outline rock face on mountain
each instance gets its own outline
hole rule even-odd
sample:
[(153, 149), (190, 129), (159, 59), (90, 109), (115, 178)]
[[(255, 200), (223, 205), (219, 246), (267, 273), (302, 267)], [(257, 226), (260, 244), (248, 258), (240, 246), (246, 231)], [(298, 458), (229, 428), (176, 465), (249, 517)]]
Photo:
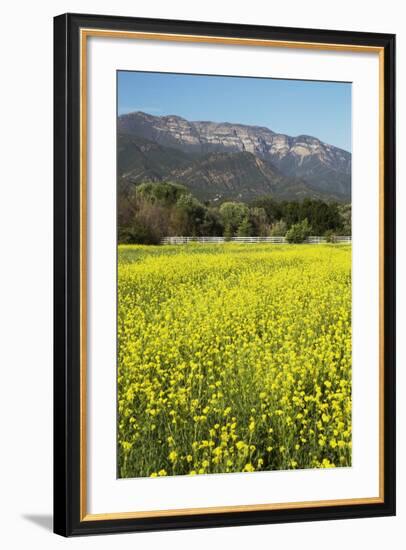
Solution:
[[(192, 122), (177, 116), (165, 116), (159, 117), (139, 112), (119, 116), (118, 121), (119, 174), (135, 183), (142, 177), (150, 180), (171, 179), (184, 183), (202, 198), (210, 199), (236, 196), (247, 199), (266, 193), (285, 198), (321, 197), (349, 201), (351, 196), (351, 153), (325, 143), (314, 137), (304, 135), (293, 137), (276, 133), (265, 127), (203, 121)], [(132, 165), (133, 170), (125, 169)]]

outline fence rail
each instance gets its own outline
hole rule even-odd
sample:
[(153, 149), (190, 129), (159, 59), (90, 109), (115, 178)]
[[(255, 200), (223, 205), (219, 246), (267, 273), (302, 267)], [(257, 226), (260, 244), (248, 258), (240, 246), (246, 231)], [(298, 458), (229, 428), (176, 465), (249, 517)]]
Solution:
[[(270, 237), (234, 237), (227, 239), (223, 237), (214, 237), (204, 236), (200, 237), (186, 236), (175, 236), (171, 237), (164, 237), (161, 241), (162, 244), (186, 244), (192, 242), (221, 244), (225, 242), (248, 243), (262, 243), (283, 244), (287, 242), (285, 237), (280, 236)], [(306, 243), (313, 244), (319, 244), (326, 243), (327, 241), (326, 237), (318, 236), (311, 236), (306, 239)], [(333, 242), (338, 243), (351, 243), (352, 239), (351, 236), (333, 236)]]

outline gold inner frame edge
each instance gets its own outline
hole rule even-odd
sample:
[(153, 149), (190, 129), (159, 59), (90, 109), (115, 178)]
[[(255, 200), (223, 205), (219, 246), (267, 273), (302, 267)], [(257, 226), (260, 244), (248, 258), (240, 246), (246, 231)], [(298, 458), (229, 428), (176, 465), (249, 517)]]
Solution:
[[(197, 35), (187, 35), (172, 33), (161, 33), (80, 28), (80, 225), (80, 405), (80, 521), (93, 521), (183, 516), (237, 512), (264, 511), (314, 508), (334, 506), (375, 504), (384, 503), (384, 334), (384, 154), (384, 48), (376, 46), (258, 39)], [(87, 513), (87, 375), (87, 186), (87, 37), (99, 37), (217, 44), (272, 47), (365, 53), (377, 53), (379, 57), (379, 496), (358, 498), (295, 502), (207, 507), (91, 514)]]

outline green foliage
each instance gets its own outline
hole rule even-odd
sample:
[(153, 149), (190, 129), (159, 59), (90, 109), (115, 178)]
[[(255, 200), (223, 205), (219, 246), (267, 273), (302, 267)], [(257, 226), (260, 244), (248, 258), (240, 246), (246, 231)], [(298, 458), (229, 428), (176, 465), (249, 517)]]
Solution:
[(336, 234), (331, 230), (327, 230), (324, 235), (328, 243), (335, 243), (336, 241)]
[(159, 244), (162, 237), (160, 233), (151, 226), (141, 222), (135, 221), (134, 225), (125, 232), (122, 242), (125, 242), (129, 244), (143, 244), (154, 245)]
[(280, 236), (287, 235), (291, 242), (302, 242), (309, 235), (346, 235), (351, 235), (351, 205), (324, 202), (320, 200), (287, 201), (277, 202), (271, 197), (263, 197), (249, 204), (227, 201), (219, 205), (208, 202), (204, 205), (182, 185), (171, 182), (146, 182), (136, 186), (126, 182), (121, 178), (118, 182), (120, 192), (118, 199), (118, 239), (120, 243), (137, 243), (141, 244), (158, 242), (165, 236), (216, 236), (223, 235), (228, 240), (235, 236)]
[(223, 220), (224, 225), (230, 229), (234, 234), (242, 222), (244, 218), (248, 217), (249, 211), (248, 207), (246, 204), (238, 202), (224, 202), (220, 207), (219, 211), (221, 216)]
[(203, 221), (200, 227), (200, 234), (204, 236), (217, 236), (222, 235), (224, 230), (224, 226), (220, 215), (217, 209), (211, 208), (206, 208), (204, 214)]
[(248, 237), (252, 236), (252, 226), (248, 218), (249, 217), (247, 217), (243, 219), (238, 227), (237, 232), (237, 236), (240, 237)]
[[(309, 199), (305, 199), (302, 201), (285, 201), (277, 202), (271, 197), (264, 197), (253, 202), (254, 206), (263, 208), (266, 213), (268, 224), (272, 226), (282, 219), (285, 222), (288, 228), (306, 219), (310, 222), (312, 235), (323, 235), (328, 230), (332, 230), (338, 233), (349, 235), (348, 228), (344, 229), (343, 224), (345, 220), (351, 222), (351, 209), (350, 205), (343, 205), (333, 202), (326, 202), (321, 200)], [(349, 216), (348, 213), (348, 206), (349, 206)]]
[(270, 196), (265, 196), (252, 202), (252, 206), (260, 208), (265, 212), (267, 218), (267, 222), (271, 225), (277, 221), (284, 217), (284, 204), (287, 203), (278, 202)]
[(300, 213), (299, 217), (301, 221), (305, 219), (311, 220), (312, 234), (315, 235), (323, 235), (328, 230), (336, 230), (340, 228), (341, 224), (341, 218), (339, 212), (337, 203), (326, 203), (320, 200), (315, 200), (305, 199), (300, 205)]
[(277, 220), (271, 227), (269, 232), (270, 236), (285, 236), (287, 231), (287, 225), (285, 221), (283, 220)]
[(203, 204), (190, 194), (183, 194), (178, 198), (176, 205), (177, 216), (181, 227), (181, 232), (178, 234), (185, 235), (190, 235), (195, 236), (199, 234), (199, 230), (205, 219), (206, 209)]
[(232, 240), (231, 239), (234, 235), (232, 230), (230, 226), (231, 225), (227, 225), (229, 224), (225, 225), (224, 231), (223, 235), (226, 241)]
[(352, 232), (351, 220), (352, 216), (352, 211), (351, 204), (342, 204), (338, 206), (338, 210), (340, 217), (342, 229), (342, 234), (347, 236), (351, 236)]
[(249, 209), (249, 220), (251, 227), (251, 235), (266, 236), (269, 234), (269, 227), (266, 214), (265, 209), (261, 207), (256, 207), (254, 206)]
[(290, 243), (294, 243), (298, 244), (303, 243), (306, 239), (311, 233), (311, 228), (309, 224), (307, 219), (305, 219), (298, 223), (292, 225), (286, 234), (286, 240)]
[(149, 183), (144, 183), (137, 186), (137, 196), (155, 203), (159, 203), (166, 206), (173, 205), (183, 196), (188, 193), (187, 189), (182, 185), (176, 183), (166, 182), (147, 182)]

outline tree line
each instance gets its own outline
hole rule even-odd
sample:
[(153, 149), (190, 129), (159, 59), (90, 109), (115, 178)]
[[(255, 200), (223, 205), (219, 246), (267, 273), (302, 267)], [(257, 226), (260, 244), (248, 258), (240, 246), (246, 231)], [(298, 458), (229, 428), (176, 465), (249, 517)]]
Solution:
[(330, 240), (334, 240), (334, 235), (351, 235), (351, 205), (306, 198), (301, 201), (277, 201), (269, 195), (255, 200), (248, 204), (236, 201), (226, 201), (220, 204), (202, 202), (192, 195), (188, 189), (180, 184), (168, 182), (142, 183), (126, 192), (119, 193), (118, 202), (118, 243), (158, 244), (164, 236), (223, 236), (227, 239), (236, 236), (285, 236), (289, 242), (302, 242), (309, 235), (325, 236)]

